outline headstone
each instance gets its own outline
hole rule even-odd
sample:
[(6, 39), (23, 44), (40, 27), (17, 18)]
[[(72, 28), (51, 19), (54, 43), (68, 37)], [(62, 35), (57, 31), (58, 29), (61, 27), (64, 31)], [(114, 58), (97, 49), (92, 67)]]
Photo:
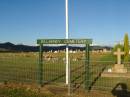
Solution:
[(127, 70), (124, 66), (124, 64), (121, 64), (121, 56), (124, 55), (124, 52), (121, 52), (121, 49), (119, 48), (118, 47), (117, 52), (113, 52), (115, 53), (113, 54), (117, 56), (117, 65), (116, 63), (112, 69), (112, 72), (119, 73), (127, 73)]
[(127, 73), (127, 68), (125, 68), (124, 64), (121, 63), (121, 56), (124, 55), (124, 51), (123, 53), (119, 47), (115, 53), (114, 51), (114, 55), (118, 56), (117, 57), (117, 63), (115, 64), (114, 65), (111, 69), (110, 67), (109, 69), (104, 71), (101, 76), (104, 77), (125, 77), (130, 78), (130, 74), (128, 71)]
[(109, 67), (108, 72), (112, 72), (112, 69), (110, 68)]
[(115, 51), (114, 54), (115, 55), (117, 55), (117, 64), (119, 64), (120, 66), (121, 62), (121, 55), (124, 55), (124, 52), (121, 52), (120, 48), (118, 48), (116, 53)]
[(58, 51), (54, 51), (54, 53), (58, 53)]

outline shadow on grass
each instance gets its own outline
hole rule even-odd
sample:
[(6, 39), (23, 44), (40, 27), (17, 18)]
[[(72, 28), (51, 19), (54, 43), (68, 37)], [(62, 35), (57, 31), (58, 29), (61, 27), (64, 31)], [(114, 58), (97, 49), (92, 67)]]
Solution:
[(102, 73), (103, 73), (106, 68), (106, 66), (104, 66), (98, 74), (90, 84), (89, 89), (90, 91), (94, 85), (99, 78), (100, 78)]
[(120, 97), (130, 97), (130, 91), (128, 91), (127, 85), (124, 83), (118, 83), (113, 89), (111, 92), (113, 95), (113, 96)]
[(74, 78), (71, 82), (72, 83), (73, 83), (77, 80), (81, 78), (85, 73), (86, 72), (82, 72), (82, 73)]
[(73, 90), (72, 91), (74, 92), (79, 89), (84, 82), (84, 80), (80, 81), (82, 82), (74, 83), (72, 88)]
[[(58, 76), (51, 80), (44, 82), (44, 85), (49, 84), (53, 82), (63, 78), (63, 76), (64, 78), (66, 74), (65, 73), (63, 74)], [(84, 65), (81, 66), (76, 68), (72, 70), (71, 69), (71, 73), (72, 73), (84, 67)], [(82, 75), (77, 77), (71, 82), (73, 82), (81, 77), (83, 74), (80, 74)]]
[(63, 76), (64, 78), (66, 74), (65, 73), (63, 74), (58, 76), (53, 79), (43, 83), (45, 84), (43, 85), (46, 85), (58, 80), (63, 78)]
[(72, 73), (81, 69), (85, 66), (83, 65), (80, 66), (72, 70), (71, 69), (71, 73)]
[(77, 89), (81, 87), (81, 86), (84, 82), (86, 80), (82, 80), (78, 82), (75, 82), (79, 79), (83, 77), (82, 76), (86, 73), (84, 72), (82, 72), (82, 73), (74, 78), (71, 82), (73, 90), (73, 92), (77, 90)]

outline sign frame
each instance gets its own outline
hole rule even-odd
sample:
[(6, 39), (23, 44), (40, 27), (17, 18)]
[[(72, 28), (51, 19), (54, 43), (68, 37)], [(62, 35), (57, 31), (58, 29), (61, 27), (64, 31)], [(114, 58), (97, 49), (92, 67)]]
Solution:
[(38, 39), (37, 42), (37, 44), (92, 44), (92, 39)]
[(37, 43), (39, 46), (39, 56), (38, 69), (38, 73), (39, 71), (38, 76), (38, 82), (41, 87), (42, 85), (43, 87), (44, 83), (43, 75), (44, 77), (43, 70), (44, 67), (43, 62), (44, 64), (43, 59), (43, 45), (46, 44), (67, 44), (65, 45), (72, 44), (85, 44), (85, 67), (84, 65), (85, 69), (85, 75), (84, 79), (85, 81), (84, 86), (85, 84), (85, 89), (89, 91), (90, 84), (91, 84), (89, 80), (90, 80), (90, 66), (89, 62), (90, 58), (89, 56), (90, 56), (89, 50), (90, 52), (90, 44), (92, 44), (92, 39), (39, 39), (38, 38)]

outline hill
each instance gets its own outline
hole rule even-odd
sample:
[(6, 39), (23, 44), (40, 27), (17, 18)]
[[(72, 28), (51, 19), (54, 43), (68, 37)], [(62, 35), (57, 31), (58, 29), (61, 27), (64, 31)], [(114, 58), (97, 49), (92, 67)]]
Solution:
[[(39, 49), (39, 47), (37, 46), (21, 45), (23, 44), (19, 45), (16, 45), (12, 43), (8, 42), (4, 43), (0, 43), (0, 52), (37, 52)], [(64, 50), (65, 50), (66, 46), (65, 45), (63, 46), (44, 46), (43, 50), (47, 52), (48, 51)], [(91, 46), (91, 48), (90, 46), (91, 50), (100, 50), (105, 48), (106, 49), (111, 50), (112, 48), (113, 47), (105, 46)], [(85, 50), (85, 47), (82, 47), (78, 46), (80, 47), (76, 46), (69, 46), (69, 49), (72, 50), (81, 50), (81, 51)]]

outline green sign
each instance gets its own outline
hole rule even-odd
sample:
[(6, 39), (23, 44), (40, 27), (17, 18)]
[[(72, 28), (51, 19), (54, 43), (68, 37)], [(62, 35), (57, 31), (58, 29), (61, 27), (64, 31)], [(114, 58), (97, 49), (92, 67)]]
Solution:
[(90, 39), (38, 39), (37, 42), (37, 44), (92, 44), (92, 40)]

